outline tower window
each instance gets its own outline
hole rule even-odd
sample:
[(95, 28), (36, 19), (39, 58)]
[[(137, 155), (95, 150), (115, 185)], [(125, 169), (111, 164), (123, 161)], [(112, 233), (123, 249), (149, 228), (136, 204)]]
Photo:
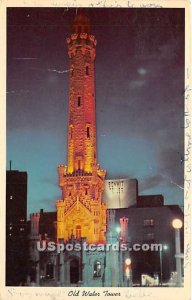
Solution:
[(82, 226), (78, 225), (76, 227), (76, 238), (79, 239), (81, 238), (81, 227)]
[(78, 170), (82, 169), (81, 168), (81, 162), (82, 161), (78, 160)]
[(78, 107), (80, 107), (81, 103), (81, 98), (82, 97), (78, 96)]
[(90, 138), (90, 129), (91, 128), (87, 127), (87, 138)]
[(70, 137), (72, 140), (73, 134), (73, 128), (71, 126), (70, 131)]
[(89, 75), (89, 68), (90, 67), (86, 66), (86, 75)]
[(78, 32), (80, 35), (81, 31), (81, 26), (78, 26)]
[(101, 262), (99, 261), (95, 261), (94, 265), (93, 276), (94, 277), (101, 277)]

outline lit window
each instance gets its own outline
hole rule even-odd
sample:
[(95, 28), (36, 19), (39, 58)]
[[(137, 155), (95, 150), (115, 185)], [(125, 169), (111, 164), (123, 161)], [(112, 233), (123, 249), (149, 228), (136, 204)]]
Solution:
[(12, 230), (12, 226), (10, 226), (9, 229)]
[(13, 196), (10, 196), (11, 201), (13, 198)]
[(96, 261), (94, 264), (93, 277), (101, 277), (101, 262), (100, 261)]
[(148, 233), (144, 234), (144, 240), (149, 240), (147, 241), (154, 240), (155, 236), (154, 237), (154, 233)]
[(154, 226), (154, 219), (147, 219), (145, 220), (144, 221), (144, 226)]

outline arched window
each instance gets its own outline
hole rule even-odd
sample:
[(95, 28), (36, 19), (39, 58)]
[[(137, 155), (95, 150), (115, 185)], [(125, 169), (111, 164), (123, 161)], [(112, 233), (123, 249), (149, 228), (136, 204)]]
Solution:
[(101, 262), (99, 261), (95, 261), (94, 265), (93, 276), (94, 277), (101, 277)]
[(81, 227), (82, 226), (78, 225), (76, 227), (76, 238), (79, 239), (81, 238)]

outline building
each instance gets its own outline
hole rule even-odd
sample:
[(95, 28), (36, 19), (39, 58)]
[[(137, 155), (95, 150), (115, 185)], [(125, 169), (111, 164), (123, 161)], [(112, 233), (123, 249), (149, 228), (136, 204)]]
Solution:
[[(132, 286), (132, 277), (137, 283), (144, 272), (152, 276), (160, 270), (156, 259), (160, 253), (150, 254), (144, 261), (140, 262), (144, 255), (140, 253), (136, 257), (129, 251), (129, 247), (135, 243), (151, 242), (155, 240), (168, 243), (172, 248), (174, 233), (167, 231), (169, 220), (176, 215), (177, 208), (172, 209), (164, 205), (162, 195), (144, 196), (138, 196), (138, 183), (136, 179), (121, 179), (105, 180), (106, 172), (97, 162), (95, 113), (95, 95), (94, 62), (96, 54), (96, 38), (92, 35), (89, 18), (80, 11), (73, 20), (71, 36), (67, 40), (70, 69), (70, 84), (68, 130), (68, 166), (62, 164), (58, 166), (59, 185), (61, 189), (61, 199), (56, 200), (56, 212), (45, 212), (33, 213), (30, 217), (31, 229), (29, 238), (30, 246), (30, 260), (29, 285), (46, 286), (83, 286), (87, 287), (106, 286)], [(171, 254), (175, 251), (170, 248)], [(170, 261), (170, 271), (172, 269)]]
[[(104, 182), (106, 173), (100, 166), (97, 161), (96, 140), (95, 109), (95, 93), (94, 62), (96, 54), (96, 38), (91, 34), (89, 18), (81, 12), (75, 16), (73, 21), (71, 38), (67, 38), (68, 52), (70, 64), (70, 84), (69, 107), (68, 132), (68, 165), (58, 165), (59, 185), (62, 192), (62, 198), (56, 201), (57, 214), (57, 218), (54, 222), (56, 230), (55, 236), (41, 231), (42, 225), (48, 215), (43, 213), (36, 213), (31, 215), (30, 253), (32, 266), (35, 276), (31, 276), (31, 281), (35, 280), (38, 285), (60, 285), (69, 286), (73, 285), (92, 286), (124, 286), (128, 284), (127, 279), (124, 275), (123, 262), (120, 273), (118, 261), (128, 257), (128, 250), (121, 257), (119, 251), (106, 251), (105, 245), (109, 239), (111, 243), (116, 243), (118, 238), (116, 233), (108, 230), (107, 225), (106, 204), (103, 199)], [(81, 244), (83, 250), (79, 251), (72, 250), (59, 253), (53, 251), (50, 253), (47, 251), (40, 253), (36, 248), (37, 241), (47, 242), (51, 240), (58, 244)], [(83, 245), (88, 244), (100, 245), (103, 250), (99, 251), (84, 250)]]
[(6, 172), (6, 285), (18, 285), (22, 284), (26, 282), (27, 270), (27, 249), (28, 251), (27, 242), (27, 173), (14, 170), (10, 170)]
[(126, 208), (127, 208), (136, 204), (138, 196), (138, 181), (135, 179), (111, 179), (109, 180), (105, 180), (105, 183), (103, 197), (107, 207), (107, 209)]
[[(155, 251), (151, 248), (146, 251), (141, 249), (138, 251), (130, 251), (130, 256), (132, 263), (132, 268), (133, 284), (141, 284), (141, 275), (146, 274), (152, 277), (158, 275), (160, 282), (169, 282), (171, 275), (176, 270), (175, 261), (175, 234), (174, 229), (172, 226), (172, 221), (176, 218), (183, 220), (184, 218), (181, 208), (177, 205), (164, 205), (164, 200), (162, 195), (147, 195), (145, 196), (138, 196), (137, 204), (131, 207), (123, 209), (114, 209), (116, 226), (121, 226), (120, 220), (126, 217), (128, 220), (128, 237), (130, 244), (130, 248), (132, 249), (134, 245), (151, 245), (153, 244), (162, 245), (162, 249), (160, 248)], [(183, 254), (183, 240), (184, 232), (182, 227), (181, 234), (181, 250)]]

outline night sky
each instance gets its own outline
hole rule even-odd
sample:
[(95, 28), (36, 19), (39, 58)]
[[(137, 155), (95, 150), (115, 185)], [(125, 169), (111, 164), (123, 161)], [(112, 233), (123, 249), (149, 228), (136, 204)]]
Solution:
[[(184, 101), (183, 97), (184, 83), (184, 9), (134, 9), (106, 8), (89, 8), (84, 10), (91, 19), (92, 31), (98, 42), (96, 50), (95, 75), (96, 79), (96, 104), (98, 161), (103, 169), (107, 169), (107, 178), (137, 178), (139, 182), (139, 194), (163, 194), (165, 198), (165, 204), (176, 204), (183, 205), (183, 159), (184, 135), (183, 129), (184, 119)], [(72, 20), (76, 13), (76, 9), (54, 8), (8, 8), (7, 13), (7, 169), (9, 169), (9, 160), (12, 160), (12, 169), (28, 172), (28, 214), (43, 208), (47, 211), (55, 209), (55, 201), (61, 197), (61, 192), (57, 184), (57, 164), (67, 164), (67, 122), (69, 87), (69, 63), (67, 49), (66, 38), (70, 36)]]

